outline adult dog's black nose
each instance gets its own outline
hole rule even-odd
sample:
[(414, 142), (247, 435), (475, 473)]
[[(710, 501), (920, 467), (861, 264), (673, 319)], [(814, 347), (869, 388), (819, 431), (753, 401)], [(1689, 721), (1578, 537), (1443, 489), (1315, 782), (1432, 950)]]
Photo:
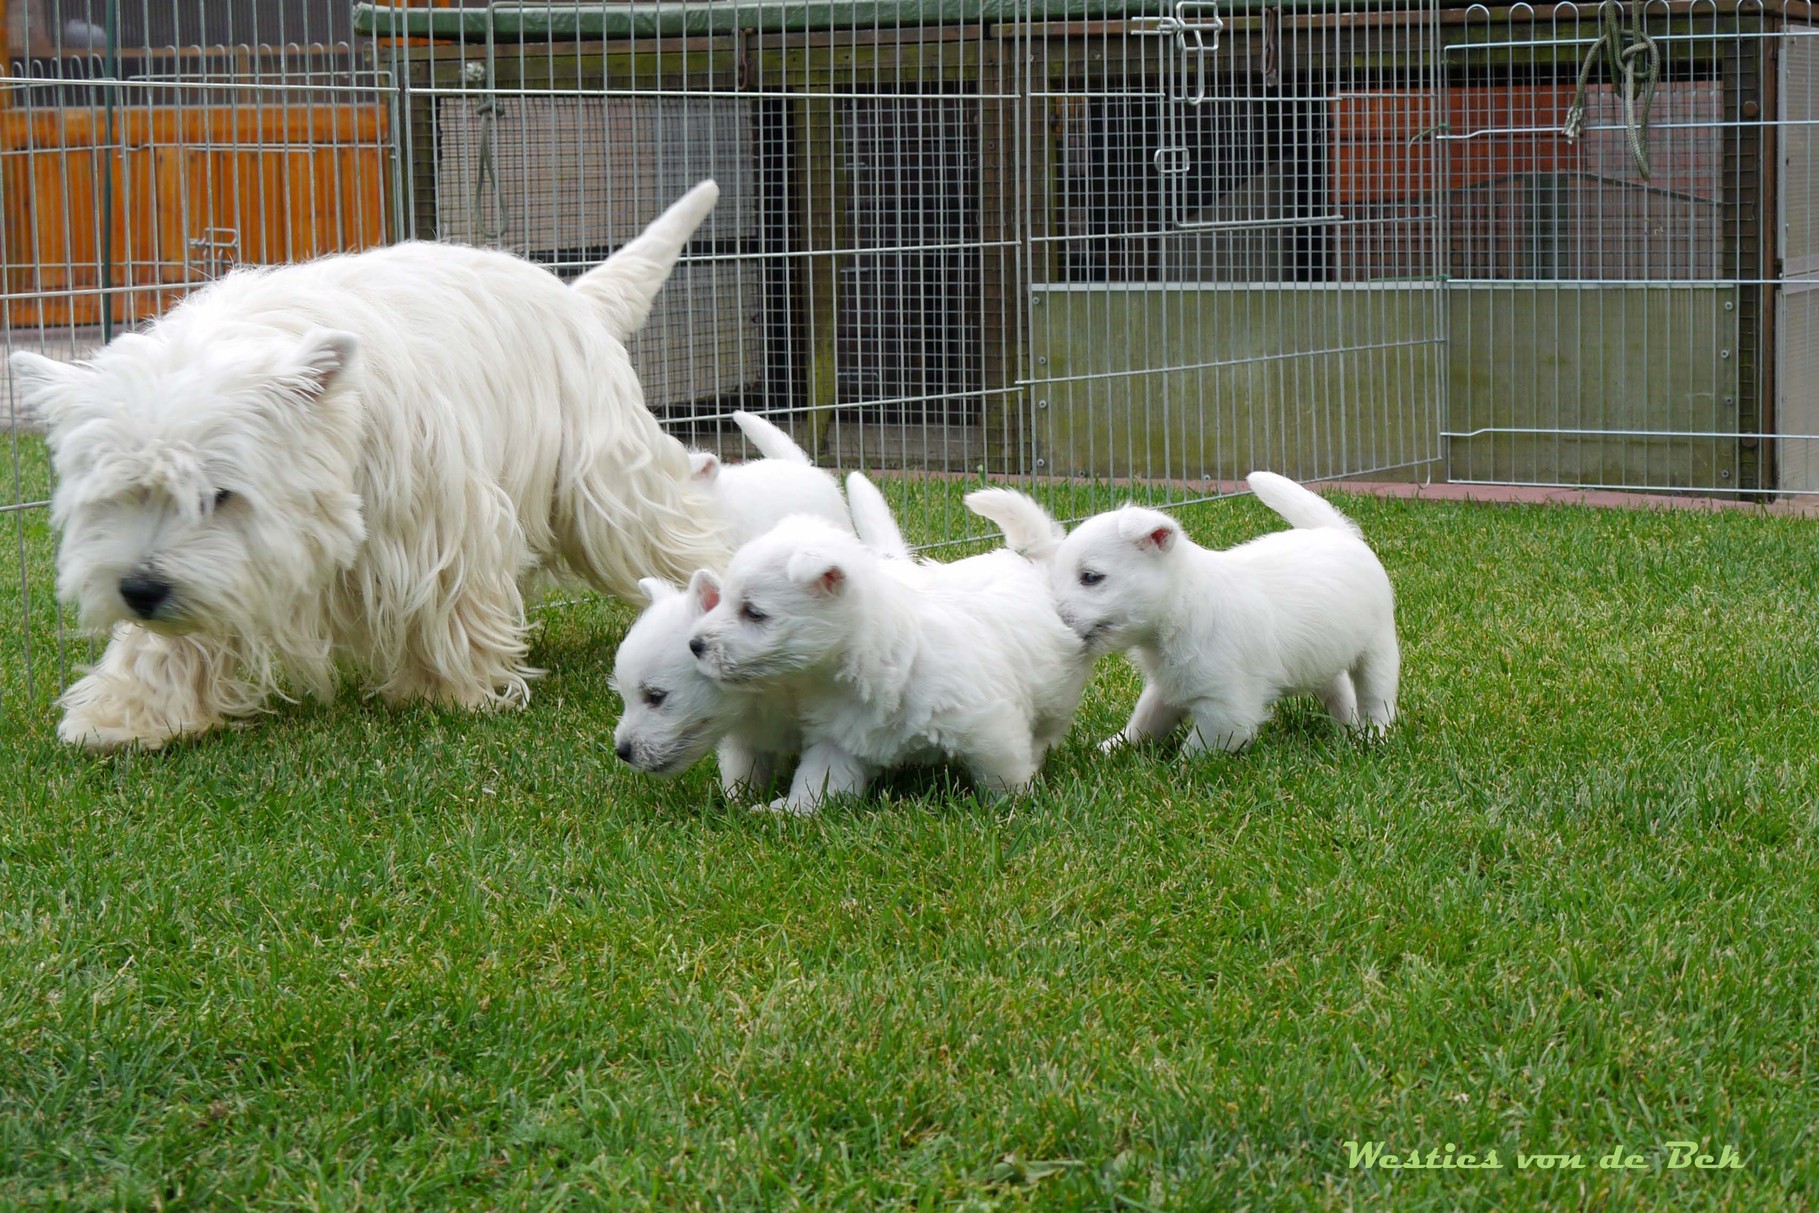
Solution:
[(154, 618), (160, 606), (169, 598), (172, 589), (171, 584), (155, 576), (135, 571), (122, 578), (119, 585), (119, 591), (128, 608), (141, 619), (149, 620)]
[(691, 653), (698, 657), (704, 654), (706, 647), (705, 642), (699, 637), (692, 637), (689, 642), (689, 646)]
[(628, 742), (623, 741), (617, 744), (615, 752), (620, 759), (628, 763), (632, 762), (633, 752), (632, 745)]

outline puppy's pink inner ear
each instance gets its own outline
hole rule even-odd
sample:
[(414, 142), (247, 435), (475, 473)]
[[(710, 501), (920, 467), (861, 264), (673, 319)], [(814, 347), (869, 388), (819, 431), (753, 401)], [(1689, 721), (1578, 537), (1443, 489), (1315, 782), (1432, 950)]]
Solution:
[(713, 610), (719, 603), (721, 599), (718, 586), (711, 582), (705, 581), (699, 581), (696, 587), (696, 598), (701, 610), (705, 612)]
[(1148, 542), (1160, 550), (1166, 550), (1174, 538), (1174, 532), (1172, 528), (1166, 527), (1156, 527), (1147, 536)]
[(816, 583), (823, 593), (831, 596), (841, 592), (845, 578), (843, 570), (837, 566), (830, 566), (822, 572)]

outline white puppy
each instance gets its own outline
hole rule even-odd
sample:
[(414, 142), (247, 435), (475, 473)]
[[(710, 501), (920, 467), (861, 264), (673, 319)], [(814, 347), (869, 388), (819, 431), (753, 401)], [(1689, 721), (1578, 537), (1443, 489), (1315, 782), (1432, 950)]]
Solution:
[(87, 627), (114, 633), (100, 664), (65, 693), (62, 738), (100, 748), (199, 734), (294, 687), (327, 698), (344, 667), (389, 701), (423, 698), (471, 708), (524, 701), (528, 695), (526, 582), (542, 568), (566, 568), (605, 591), (635, 597), (641, 576), (677, 577), (725, 558), (721, 521), (705, 491), (690, 481), (686, 450), (648, 412), (622, 341), (642, 325), (682, 246), (713, 206), (718, 189), (705, 181), (603, 265), (568, 286), (539, 266), (500, 252), (418, 242), (267, 270), (240, 270), (200, 290), (146, 329), (116, 339), (85, 364), (64, 365), (21, 351), (10, 359), (16, 383), (47, 427), (57, 476), (58, 590)]
[[(654, 579), (641, 584), (653, 604), (640, 615), (617, 649), (612, 684), (625, 704), (614, 735), (616, 753), (624, 762), (652, 774), (669, 777), (687, 769), (717, 745), (721, 785), (729, 797), (763, 792), (801, 748), (801, 731), (787, 690), (720, 684), (706, 675), (688, 647), (690, 636), (705, 612), (703, 602), (718, 599), (721, 585), (712, 572), (697, 570), (686, 593)], [(907, 560), (909, 554), (887, 504), (869, 480), (855, 472), (847, 480), (852, 522), (862, 542), (883, 556)]]
[(811, 458), (784, 431), (758, 415), (740, 411), (732, 414), (733, 420), (762, 455), (761, 459), (728, 464), (709, 452), (693, 451), (689, 454), (693, 477), (711, 488), (726, 519), (734, 548), (768, 531), (783, 518), (796, 513), (820, 516), (836, 526), (850, 529), (847, 507), (834, 475), (814, 467)]
[[(788, 793), (771, 807), (810, 813), (825, 797), (862, 791), (879, 772), (907, 763), (951, 759), (967, 767), (980, 787), (996, 795), (1027, 787), (1050, 747), (1066, 733), (1091, 666), (1084, 647), (1057, 615), (1045, 571), (1025, 557), (1003, 550), (945, 565), (882, 559), (855, 540), (814, 519), (792, 518), (734, 554), (723, 584), (698, 576), (691, 588), (706, 609), (689, 642), (708, 675), (730, 688), (791, 694), (802, 730), (802, 756)], [(1031, 501), (1036, 527), (1047, 534), (1053, 525)]]
[(1164, 513), (1132, 506), (1088, 519), (1061, 543), (1051, 559), (1059, 613), (1097, 653), (1127, 649), (1147, 682), (1126, 727), (1103, 748), (1168, 734), (1190, 720), (1186, 751), (1241, 748), (1252, 740), (1279, 698), (1298, 693), (1316, 693), (1339, 724), (1379, 734), (1395, 719), (1399, 658), (1392, 587), (1380, 562), (1351, 521), (1317, 495), (1279, 475), (1253, 471), (1248, 482), (1256, 496), (1298, 529), (1264, 536), (1224, 552), (1200, 548)]

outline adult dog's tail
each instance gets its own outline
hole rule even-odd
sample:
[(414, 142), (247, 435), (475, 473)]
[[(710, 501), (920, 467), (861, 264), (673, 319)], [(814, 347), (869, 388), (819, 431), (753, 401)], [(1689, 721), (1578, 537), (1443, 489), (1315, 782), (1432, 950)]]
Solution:
[(846, 478), (847, 501), (855, 532), (865, 545), (881, 556), (908, 559), (910, 552), (889, 505), (874, 484), (862, 472), (852, 472)]
[(1009, 489), (995, 488), (977, 490), (966, 495), (963, 502), (970, 511), (994, 523), (1004, 534), (1007, 547), (1033, 560), (1045, 561), (1051, 558), (1065, 535), (1065, 530), (1035, 501), (1023, 493)]
[(1256, 497), (1295, 528), (1308, 529), (1327, 528), (1345, 530), (1361, 539), (1363, 534), (1357, 524), (1321, 497), (1288, 478), (1265, 471), (1253, 471), (1248, 478), (1249, 487)]
[(731, 417), (764, 458), (812, 465), (812, 459), (786, 432), (762, 417), (745, 411), (735, 411)]
[(670, 206), (637, 237), (573, 283), (573, 288), (593, 302), (606, 328), (622, 342), (640, 329), (648, 317), (656, 296), (667, 279), (682, 248), (711, 211), (720, 195), (717, 185), (712, 179), (703, 181)]

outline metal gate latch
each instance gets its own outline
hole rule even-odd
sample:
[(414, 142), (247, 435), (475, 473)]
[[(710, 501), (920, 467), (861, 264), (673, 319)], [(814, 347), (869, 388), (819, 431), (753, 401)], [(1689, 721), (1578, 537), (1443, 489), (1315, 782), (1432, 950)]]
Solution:
[(1218, 11), (1218, 0), (1176, 0), (1172, 14), (1127, 19), (1126, 31), (1136, 36), (1173, 36), (1182, 59), (1182, 79), (1171, 84), (1169, 99), (1196, 106), (1205, 101), (1207, 89), (1206, 57), (1219, 50), (1219, 36), (1225, 25)]

